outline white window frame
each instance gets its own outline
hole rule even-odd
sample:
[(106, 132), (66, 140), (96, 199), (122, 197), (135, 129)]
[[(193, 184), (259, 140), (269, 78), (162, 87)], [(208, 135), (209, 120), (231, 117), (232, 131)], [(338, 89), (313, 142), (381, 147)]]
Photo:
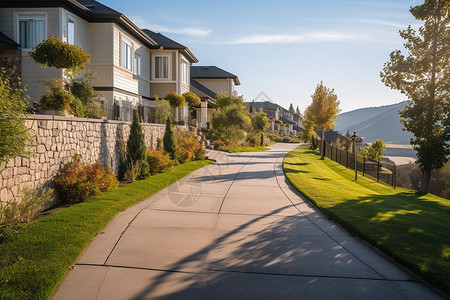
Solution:
[[(75, 20), (73, 18), (69, 17), (68, 16), (67, 23), (67, 42), (72, 45), (75, 45)], [(70, 24), (73, 24), (73, 29), (72, 36), (70, 33)]]
[(22, 50), (30, 50), (48, 37), (47, 30), (47, 14), (40, 12), (32, 12), (34, 13), (26, 12), (19, 12), (15, 14), (16, 16), (16, 40), (18, 44), (22, 45), (21, 38), (20, 22), (23, 21), (44, 21), (44, 23), (43, 36), (41, 37), (32, 36), (31, 47), (21, 47)]
[(120, 66), (130, 71), (134, 70), (133, 69), (133, 60), (132, 56), (133, 50), (133, 45), (130, 39), (129, 39), (123, 35), (121, 35), (120, 38)]
[(181, 61), (181, 82), (187, 85), (189, 84), (189, 69), (190, 63), (183, 59)]
[(139, 76), (141, 75), (141, 58), (140, 54), (137, 53), (137, 51), (135, 51), (134, 58), (134, 66), (135, 74)]
[[(155, 54), (152, 59), (153, 61), (153, 66), (152, 70), (153, 76), (152, 74), (153, 79), (160, 80), (170, 80), (171, 78), (171, 55), (167, 54)], [(156, 68), (156, 62), (157, 58), (163, 58), (161, 57), (167, 58), (167, 77), (157, 77)]]

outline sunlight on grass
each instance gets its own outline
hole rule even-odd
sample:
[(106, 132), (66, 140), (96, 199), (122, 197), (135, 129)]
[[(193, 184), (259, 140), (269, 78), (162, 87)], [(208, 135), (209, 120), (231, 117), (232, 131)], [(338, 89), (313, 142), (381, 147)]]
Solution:
[(246, 152), (256, 152), (270, 150), (269, 148), (261, 146), (250, 147), (248, 146), (237, 146), (239, 147), (232, 148), (227, 151), (231, 153)]
[(297, 190), (330, 217), (344, 226), (350, 231), (378, 247), (393, 258), (421, 275), (431, 283), (447, 292), (450, 292), (450, 261), (449, 257), (450, 233), (450, 201), (430, 194), (421, 194), (414, 191), (399, 188), (395, 189), (359, 175), (357, 181), (354, 180), (354, 171), (346, 169), (338, 164), (327, 159), (323, 160), (306, 146), (301, 146), (286, 155), (283, 166), (285, 172), (288, 179)]
[(377, 216), (370, 219), (370, 222), (381, 222), (389, 220), (394, 217), (398, 216), (399, 215), (414, 214), (418, 214), (422, 212), (421, 210), (408, 211), (406, 210), (400, 209), (402, 210), (387, 212), (383, 213), (381, 212), (377, 213)]

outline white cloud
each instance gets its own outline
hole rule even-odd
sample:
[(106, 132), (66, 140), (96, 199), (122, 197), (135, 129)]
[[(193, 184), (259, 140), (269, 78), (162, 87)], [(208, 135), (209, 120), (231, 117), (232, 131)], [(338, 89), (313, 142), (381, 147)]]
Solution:
[(201, 37), (209, 35), (212, 31), (212, 29), (207, 29), (196, 27), (191, 27), (171, 28), (166, 26), (148, 23), (143, 19), (139, 17), (132, 17), (134, 23), (139, 27), (143, 29), (148, 29), (152, 31), (166, 33), (170, 33), (186, 35), (193, 36)]
[(379, 25), (389, 26), (402, 28), (406, 28), (409, 26), (407, 25), (398, 23), (384, 20), (376, 19), (351, 19), (347, 21), (351, 21), (349, 22), (365, 23)]
[(358, 38), (358, 36), (351, 34), (332, 32), (310, 32), (312, 33), (294, 34), (288, 34), (252, 35), (245, 36), (232, 40), (226, 41), (222, 44), (232, 45), (239, 44), (288, 44), (299, 43), (322, 42), (334, 42), (339, 41), (350, 40)]

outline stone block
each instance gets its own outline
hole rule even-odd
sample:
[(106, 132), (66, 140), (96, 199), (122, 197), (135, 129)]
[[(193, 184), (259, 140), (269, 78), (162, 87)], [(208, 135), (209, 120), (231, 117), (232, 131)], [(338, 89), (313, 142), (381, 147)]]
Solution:
[(16, 186), (11, 187), (10, 191), (12, 192), (13, 197), (17, 197), (18, 196), (18, 192), (19, 190), (18, 186), (14, 185)]

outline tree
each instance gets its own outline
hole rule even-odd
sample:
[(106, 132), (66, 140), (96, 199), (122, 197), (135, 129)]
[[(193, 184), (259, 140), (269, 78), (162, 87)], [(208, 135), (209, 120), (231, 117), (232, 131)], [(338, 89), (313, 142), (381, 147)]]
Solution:
[(301, 114), (300, 110), (298, 105), (297, 104), (296, 110), (296, 114), (300, 116)]
[(170, 154), (172, 160), (176, 161), (177, 159), (177, 149), (173, 131), (172, 124), (172, 120), (170, 116), (168, 116), (166, 120), (166, 125), (165, 132), (163, 138), (163, 147), (166, 152)]
[(127, 162), (128, 168), (135, 166), (140, 166), (140, 177), (144, 178), (148, 177), (149, 173), (149, 166), (147, 160), (146, 148), (145, 143), (144, 135), (142, 131), (142, 127), (139, 120), (139, 115), (136, 111), (133, 116), (133, 120), (131, 125), (130, 132), (127, 143)]
[(243, 106), (245, 109), (245, 105), (241, 96), (237, 96), (236, 92), (235, 94), (229, 95), (223, 92), (221, 92), (216, 95), (215, 99), (215, 103), (218, 109), (224, 108), (233, 105)]
[(292, 103), (290, 103), (289, 110), (290, 113), (293, 114), (295, 113), (294, 107), (293, 107)]
[(380, 161), (385, 154), (384, 147), (385, 149), (385, 143), (384, 145), (383, 140), (377, 139), (371, 145), (368, 150), (367, 155), (368, 158), (373, 160)]
[(168, 100), (163, 99), (159, 99), (156, 97), (155, 117), (155, 123), (161, 124), (165, 123), (168, 117), (172, 117), (172, 111), (171, 106)]
[(253, 129), (259, 133), (261, 137), (260, 146), (263, 146), (264, 142), (264, 132), (266, 131), (270, 124), (269, 125), (269, 120), (264, 112), (260, 112), (253, 115), (251, 119), (251, 124), (252, 122)]
[(167, 95), (164, 98), (164, 99), (169, 101), (169, 102), (172, 107), (176, 107), (185, 106), (186, 102), (186, 100), (184, 96), (182, 95), (180, 95), (173, 91), (174, 92), (171, 92)]
[(321, 159), (324, 160), (324, 130), (334, 129), (334, 119), (338, 119), (339, 107), (340, 103), (337, 96), (334, 92), (334, 89), (330, 89), (323, 85), (323, 81), (319, 84), (318, 84), (312, 97), (312, 102), (306, 110), (305, 114), (308, 121), (312, 123), (314, 129), (321, 129)]
[(182, 94), (182, 96), (186, 99), (187, 105), (188, 103), (189, 108), (192, 108), (200, 105), (201, 103), (201, 99), (193, 92), (187, 92)]
[(5, 69), (1, 67), (0, 72), (0, 153), (0, 164), (18, 156), (29, 156), (30, 154), (27, 148), (28, 143), (31, 137), (30, 130), (27, 128), (24, 117), (26, 113), (27, 106), (22, 97), (24, 91), (20, 86), (16, 88), (12, 88), (10, 80), (6, 73)]
[(409, 10), (415, 18), (424, 22), (417, 32), (410, 26), (405, 30), (399, 32), (401, 37), (406, 40), (404, 45), (409, 55), (405, 57), (400, 50), (396, 50), (390, 54), (390, 61), (384, 64), (383, 70), (380, 74), (382, 80), (388, 87), (398, 90), (409, 98), (408, 105), (400, 113), (404, 129), (414, 134), (410, 142), (417, 152), (418, 163), (422, 171), (422, 178), (419, 192), (429, 192), (431, 175), (431, 171), (441, 168), (448, 159), (450, 152), (448, 143), (449, 137), (448, 122), (450, 81), (449, 75), (450, 47), (449, 37), (450, 33), (449, 19), (450, 2), (446, 0), (426, 0), (424, 4), (413, 7)]

